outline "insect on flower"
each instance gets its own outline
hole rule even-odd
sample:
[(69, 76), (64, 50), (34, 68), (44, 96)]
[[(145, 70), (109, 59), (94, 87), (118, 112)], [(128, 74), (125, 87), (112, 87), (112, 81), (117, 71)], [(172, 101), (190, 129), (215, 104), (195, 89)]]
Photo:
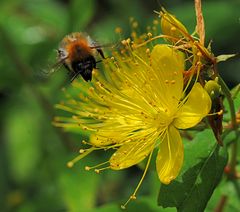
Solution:
[(77, 76), (81, 75), (84, 80), (87, 81), (91, 81), (92, 77), (92, 71), (97, 68), (96, 64), (102, 60), (96, 61), (95, 57), (98, 53), (104, 60), (105, 58), (104, 53), (103, 53), (101, 45), (91, 39), (87, 34), (79, 32), (75, 32), (65, 36), (60, 43), (59, 48), (57, 51), (58, 53), (58, 63), (56, 64), (63, 64), (65, 67), (69, 72), (71, 83)]

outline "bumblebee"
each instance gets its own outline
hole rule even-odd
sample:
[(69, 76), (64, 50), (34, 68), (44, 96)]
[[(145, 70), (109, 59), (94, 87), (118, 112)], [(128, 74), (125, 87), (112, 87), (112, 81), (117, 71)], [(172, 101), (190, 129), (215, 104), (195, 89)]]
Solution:
[(98, 53), (104, 59), (106, 59), (104, 55), (103, 51), (100, 45), (96, 42), (92, 40), (89, 36), (84, 33), (78, 32), (74, 32), (64, 37), (60, 43), (59, 47), (57, 51), (58, 55), (58, 63), (59, 63), (63, 64), (68, 71), (69, 72), (71, 83), (77, 76), (81, 75), (84, 80), (87, 81), (91, 81), (92, 77), (92, 71), (97, 68), (96, 66), (98, 62), (102, 62), (101, 61), (96, 61), (95, 57)]

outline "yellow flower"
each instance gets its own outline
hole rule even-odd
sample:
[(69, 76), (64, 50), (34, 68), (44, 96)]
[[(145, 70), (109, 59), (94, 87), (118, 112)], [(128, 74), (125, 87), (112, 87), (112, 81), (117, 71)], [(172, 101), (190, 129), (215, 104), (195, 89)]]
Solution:
[[(178, 129), (186, 129), (194, 126), (200, 122), (209, 112), (211, 107), (211, 100), (208, 94), (199, 83), (194, 83), (190, 90), (189, 83), (184, 86), (183, 72), (185, 69), (185, 59), (183, 54), (179, 51), (175, 50), (167, 45), (155, 45), (152, 50), (142, 48), (135, 50), (131, 50), (123, 56), (123, 55), (116, 53), (115, 59), (105, 62), (105, 68), (96, 72), (93, 77), (93, 81), (90, 85), (86, 83), (75, 81), (74, 86), (80, 87), (82, 93), (78, 98), (59, 105), (58, 108), (72, 112), (73, 116), (69, 118), (64, 118), (58, 117), (56, 125), (66, 128), (76, 127), (80, 127), (91, 132), (90, 144), (93, 146), (89, 150), (81, 151), (86, 154), (96, 149), (102, 149), (106, 150), (111, 148), (116, 150), (108, 161), (109, 165), (108, 168), (115, 170), (120, 170), (130, 167), (139, 163), (148, 156), (150, 161), (154, 149), (158, 149), (156, 164), (157, 173), (161, 182), (167, 184), (177, 177), (182, 166), (184, 154), (182, 140)], [(138, 186), (131, 199), (133, 199), (139, 186)], [(81, 154), (78, 159), (82, 158)]]

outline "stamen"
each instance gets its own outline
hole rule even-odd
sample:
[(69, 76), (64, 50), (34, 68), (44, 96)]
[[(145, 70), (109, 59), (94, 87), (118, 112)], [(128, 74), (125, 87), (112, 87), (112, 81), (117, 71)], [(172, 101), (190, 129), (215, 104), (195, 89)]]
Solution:
[(148, 32), (147, 35), (150, 39), (153, 35), (151, 34), (153, 33)]
[(159, 24), (158, 20), (155, 19), (153, 22), (154, 25), (158, 25)]
[(94, 171), (98, 174), (102, 171), (108, 169), (110, 169), (110, 166), (107, 167), (106, 167), (99, 169), (95, 169)]
[(136, 21), (135, 21), (132, 23), (132, 27), (135, 28), (139, 27), (138, 26), (138, 22)]
[(217, 115), (221, 116), (223, 114), (223, 110), (221, 109), (220, 111), (213, 113), (208, 114), (208, 116), (212, 116)]
[(121, 206), (122, 209), (126, 209), (127, 204), (132, 200), (135, 200), (136, 198), (136, 194), (140, 187), (145, 177), (149, 167), (151, 160), (151, 159), (153, 152), (154, 149), (153, 149), (150, 154), (148, 160), (143, 174), (134, 192), (133, 193), (126, 202), (122, 205)]
[(96, 173), (96, 170), (100, 170), (99, 171), (107, 168), (105, 167), (100, 169), (96, 169), (97, 168), (102, 166), (108, 163), (109, 163), (109, 161), (105, 161), (105, 162), (98, 164), (94, 166), (85, 166), (85, 170), (88, 171), (92, 169), (95, 169), (95, 171)]
[(76, 157), (72, 160), (67, 163), (67, 167), (72, 168), (76, 162), (77, 162), (90, 153), (94, 150), (96, 149), (92, 147), (92, 148), (87, 149), (82, 153)]
[(120, 34), (122, 33), (122, 28), (120, 27), (116, 27), (115, 29), (115, 33)]

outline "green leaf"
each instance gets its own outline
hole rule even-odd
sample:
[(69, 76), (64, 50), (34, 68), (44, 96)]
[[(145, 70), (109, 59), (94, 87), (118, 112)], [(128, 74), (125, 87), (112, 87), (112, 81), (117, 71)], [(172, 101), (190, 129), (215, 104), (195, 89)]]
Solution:
[(159, 205), (164, 207), (176, 207), (180, 211), (203, 211), (215, 188), (218, 184), (221, 179), (223, 172), (225, 166), (227, 161), (227, 151), (225, 147), (221, 147), (217, 145), (214, 136), (210, 130), (206, 130), (198, 134), (193, 141), (185, 144), (185, 153), (184, 166), (178, 178), (168, 185), (161, 185), (158, 201)]
[(224, 55), (220, 55), (216, 57), (217, 63), (225, 61), (231, 58), (236, 56), (236, 54), (222, 54)]

